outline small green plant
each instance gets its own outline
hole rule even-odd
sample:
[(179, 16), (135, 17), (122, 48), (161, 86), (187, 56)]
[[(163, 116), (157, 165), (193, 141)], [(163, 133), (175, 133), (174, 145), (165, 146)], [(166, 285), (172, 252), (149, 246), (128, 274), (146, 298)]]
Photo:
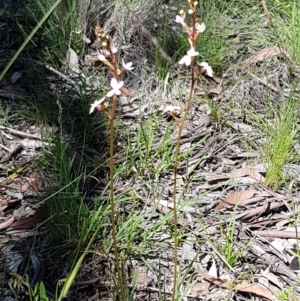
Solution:
[(49, 299), (47, 296), (45, 287), (43, 282), (38, 282), (33, 288), (30, 283), (28, 275), (22, 276), (15, 273), (11, 273), (12, 279), (10, 279), (9, 286), (14, 295), (16, 301), (17, 300), (24, 300), (20, 298), (20, 293), (27, 295), (30, 301), (49, 301)]
[(282, 47), (289, 55), (290, 61), (294, 66), (300, 63), (300, 56), (299, 52), (300, 42), (300, 22), (298, 17), (300, 12), (300, 6), (299, 1), (291, 1), (287, 6), (287, 2), (284, 7), (281, 7), (284, 13), (281, 18), (277, 18), (275, 21), (275, 29), (279, 38), (279, 43)]
[(285, 289), (277, 295), (277, 298), (281, 301), (297, 301), (298, 299), (296, 295), (295, 296), (293, 287), (289, 287), (291, 288)]
[[(65, 279), (61, 279), (57, 284), (56, 295), (56, 300), (61, 301), (66, 298), (70, 289), (81, 266), (87, 254), (99, 233), (102, 228), (106, 225), (106, 219), (109, 214), (110, 206), (103, 206), (96, 202), (95, 204), (95, 208), (89, 218), (89, 220), (83, 223), (81, 229), (78, 241), (76, 253), (71, 267), (68, 275)], [(59, 285), (63, 284), (61, 291)]]
[(242, 257), (243, 253), (242, 251), (237, 251), (237, 246), (234, 245), (235, 220), (236, 212), (236, 205), (235, 207), (232, 216), (231, 220), (227, 223), (226, 221), (225, 225), (221, 225), (220, 228), (221, 235), (223, 238), (223, 244), (221, 241), (221, 244), (219, 248), (220, 252), (224, 257), (224, 258), (229, 266), (231, 267)]
[(4, 107), (0, 104), (0, 119), (3, 120), (3, 125), (5, 125), (8, 121), (8, 117)]
[(273, 123), (272, 125), (268, 125), (266, 129), (266, 150), (265, 150), (267, 166), (267, 171), (265, 180), (265, 184), (272, 187), (277, 190), (285, 180), (285, 176), (283, 173), (283, 166), (287, 163), (293, 160), (293, 142), (298, 132), (297, 125), (297, 102), (292, 98), (287, 101), (283, 102), (275, 113)]

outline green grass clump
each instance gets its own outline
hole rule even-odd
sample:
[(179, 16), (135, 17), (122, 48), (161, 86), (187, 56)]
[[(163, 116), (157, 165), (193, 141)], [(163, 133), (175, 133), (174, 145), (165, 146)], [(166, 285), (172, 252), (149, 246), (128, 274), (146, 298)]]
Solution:
[[(82, 35), (85, 33), (83, 28), (80, 28), (79, 19), (80, 21), (80, 1), (76, 0), (66, 0), (61, 2), (48, 19), (46, 25), (42, 28), (43, 42), (47, 46), (44, 53), (46, 57), (48, 57), (49, 62), (56, 64), (54, 65), (60, 64), (65, 60), (67, 51), (69, 46), (80, 56), (83, 49), (83, 40)], [(49, 1), (47, 0), (43, 0), (33, 3), (31, 2), (26, 5), (26, 10), (25, 11), (27, 18), (37, 22), (49, 9), (54, 4), (54, 0)]]
[(300, 43), (300, 22), (299, 18), (300, 10), (300, 5), (299, 1), (292, 1), (284, 7), (281, 17), (277, 17), (274, 21), (275, 31), (278, 36), (280, 46), (285, 50), (288, 55), (290, 59), (290, 63), (294, 66), (300, 64), (300, 55), (299, 51)]
[(267, 165), (267, 171), (265, 180), (265, 184), (272, 187), (277, 190), (280, 186), (285, 181), (285, 177), (283, 173), (283, 168), (285, 164), (291, 162), (295, 156), (293, 148), (293, 144), (298, 131), (297, 125), (298, 113), (297, 113), (299, 104), (292, 98), (281, 104), (274, 116), (273, 124), (267, 127), (266, 136), (267, 143), (265, 152)]

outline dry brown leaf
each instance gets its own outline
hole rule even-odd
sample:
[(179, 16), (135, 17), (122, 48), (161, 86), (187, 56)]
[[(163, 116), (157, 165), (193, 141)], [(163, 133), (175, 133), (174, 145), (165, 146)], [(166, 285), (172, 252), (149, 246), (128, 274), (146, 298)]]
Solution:
[(120, 90), (127, 96), (133, 98), (134, 96), (127, 88), (123, 87), (121, 87)]
[(240, 192), (232, 192), (225, 200), (220, 202), (216, 209), (219, 210), (225, 208), (229, 208), (237, 204), (237, 203), (240, 204), (240, 203), (249, 199), (253, 197), (255, 193), (258, 193), (258, 191), (254, 189), (249, 189), (251, 190), (247, 190)]
[(6, 185), (0, 184), (0, 188), (3, 188), (16, 190), (16, 188), (12, 187)]
[(234, 170), (227, 174), (228, 177), (232, 178), (236, 178), (240, 177), (249, 176), (253, 178), (258, 181), (259, 181), (263, 183), (264, 182), (264, 178), (260, 173), (253, 169), (249, 168), (240, 168), (242, 169), (238, 169)]
[(31, 190), (36, 191), (40, 190), (42, 187), (42, 179), (40, 175), (36, 172), (32, 172), (26, 182), (22, 185), (21, 192), (25, 192), (30, 188)]
[(14, 203), (21, 201), (18, 199), (12, 199), (8, 201), (4, 200), (0, 200), (0, 213), (2, 210), (2, 212), (11, 205), (16, 204)]
[(6, 200), (0, 200), (0, 212), (3, 212), (8, 206), (8, 204)]
[(135, 283), (136, 287), (147, 287), (148, 285), (151, 281), (151, 279), (147, 274), (143, 273), (139, 273), (136, 279)]
[(276, 229), (280, 229), (284, 226), (290, 223), (290, 220), (287, 219), (284, 219), (280, 220), (280, 221), (276, 223), (276, 226), (275, 224)]
[(11, 216), (11, 217), (2, 223), (0, 223), (0, 230), (2, 230), (8, 227), (9, 226), (13, 223), (15, 217), (13, 216)]
[(78, 72), (79, 68), (79, 62), (78, 57), (75, 51), (70, 47), (68, 48), (66, 55), (66, 62), (69, 66), (70, 69), (75, 72)]
[(200, 269), (198, 268), (197, 270), (200, 276), (201, 276), (208, 281), (218, 286), (225, 288), (249, 293), (264, 297), (270, 300), (275, 301), (276, 297), (268, 290), (259, 284), (257, 283), (249, 283), (245, 282), (234, 285), (234, 282), (226, 282), (218, 278), (213, 277), (207, 274)]
[(201, 283), (197, 282), (192, 285), (191, 290), (191, 295), (197, 297), (206, 294), (210, 293), (209, 292), (210, 283), (206, 281), (205, 281)]
[(275, 223), (277, 222), (275, 221), (277, 220), (269, 218), (271, 219), (268, 219), (254, 221), (249, 223), (248, 226), (252, 228), (257, 228), (266, 227), (266, 225), (270, 226)]
[(95, 155), (94, 155), (93, 159), (93, 163), (92, 163), (94, 168), (98, 168), (103, 162), (103, 157), (102, 157)]
[(257, 52), (252, 55), (247, 59), (243, 62), (242, 66), (245, 68), (251, 67), (249, 66), (258, 62), (263, 61), (274, 56), (284, 53), (284, 50), (281, 48), (277, 46), (269, 46), (271, 47), (267, 47)]
[(42, 222), (44, 222), (48, 217), (48, 211), (43, 208), (39, 208), (36, 212), (32, 217), (28, 217), (22, 218), (16, 221), (10, 225), (10, 228), (15, 229), (26, 229), (31, 228)]
[(247, 169), (247, 174), (251, 177), (263, 183), (264, 183), (265, 178), (258, 172), (255, 170), (251, 169)]

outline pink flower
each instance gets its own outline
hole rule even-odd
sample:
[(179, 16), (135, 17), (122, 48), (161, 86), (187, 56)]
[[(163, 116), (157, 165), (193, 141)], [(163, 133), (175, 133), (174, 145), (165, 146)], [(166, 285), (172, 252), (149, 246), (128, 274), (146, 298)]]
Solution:
[(205, 62), (200, 62), (202, 63), (197, 63), (197, 65), (201, 67), (205, 70), (205, 74), (210, 77), (213, 77), (213, 72), (212, 68), (209, 64)]
[(192, 47), (187, 53), (188, 54), (184, 56), (179, 62), (179, 64), (186, 64), (184, 65), (189, 66), (191, 63), (192, 58), (191, 60), (191, 58), (196, 56), (200, 54), (199, 53), (195, 51), (196, 50)]
[(165, 113), (171, 114), (175, 112), (178, 115), (180, 111), (181, 110), (179, 106), (168, 105), (168, 107), (167, 105), (163, 111), (163, 114), (167, 114)]
[(111, 84), (112, 90), (108, 92), (106, 96), (108, 97), (112, 97), (114, 95), (120, 95), (121, 93), (120, 89), (124, 84), (124, 82), (123, 81), (117, 82), (118, 81), (114, 78), (111, 79)]
[(123, 58), (122, 59), (122, 66), (124, 70), (130, 71), (134, 69), (134, 67), (132, 67), (132, 62), (130, 62), (126, 64)]
[(179, 24), (184, 25), (185, 24), (184, 19), (185, 21), (185, 16), (186, 16), (184, 12), (182, 15), (176, 15), (175, 23), (176, 22), (177, 23), (181, 23)]
[(93, 113), (95, 109), (100, 110), (101, 106), (101, 105), (105, 99), (105, 97), (102, 98), (102, 99), (94, 101), (95, 102), (91, 104), (91, 108), (90, 109), (89, 114)]
[(199, 33), (203, 33), (204, 32), (206, 27), (204, 23), (201, 24), (197, 23), (195, 25), (196, 32)]
[(103, 62), (105, 62), (107, 60), (103, 54), (99, 54), (98, 57), (99, 60)]

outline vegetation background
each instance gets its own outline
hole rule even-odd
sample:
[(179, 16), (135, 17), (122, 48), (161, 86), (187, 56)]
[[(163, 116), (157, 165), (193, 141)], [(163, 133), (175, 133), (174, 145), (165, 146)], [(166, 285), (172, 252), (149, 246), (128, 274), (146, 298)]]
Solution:
[[(199, 75), (187, 124), (183, 132), (176, 192), (173, 188), (174, 155), (179, 123), (164, 114), (168, 106), (178, 106), (183, 110), (190, 86), (190, 70), (177, 64), (189, 48), (185, 33), (174, 20), (180, 9), (188, 10), (188, 2), (183, 0), (114, 0), (66, 0), (54, 1), (5, 0), (0, 7), (1, 74), (0, 79), (0, 130), (11, 128), (37, 131), (47, 144), (17, 175), (21, 182), (35, 171), (39, 176), (33, 176), (41, 184), (30, 207), (46, 209), (47, 217), (41, 222), (21, 229), (27, 235), (18, 245), (10, 229), (2, 228), (3, 235), (13, 247), (3, 253), (3, 286), (0, 296), (4, 300), (60, 300), (68, 296), (69, 300), (101, 300), (105, 298), (129, 300), (170, 299), (173, 286), (174, 239), (172, 201), (173, 193), (178, 196), (178, 278), (175, 299), (198, 298), (217, 300), (259, 300), (265, 299), (298, 300), (299, 293), (297, 276), (289, 264), (284, 273), (294, 277), (290, 283), (271, 271), (280, 285), (270, 295), (260, 287), (237, 289), (236, 284), (245, 280), (246, 286), (261, 284), (260, 274), (268, 267), (257, 264), (258, 253), (252, 254), (256, 241), (262, 241), (263, 231), (280, 229), (266, 218), (282, 222), (287, 228), (279, 228), (294, 233), (291, 238), (297, 238), (299, 211), (299, 125), (300, 3), (295, 0), (227, 0), (198, 0), (198, 13), (207, 28), (197, 41), (198, 62), (206, 61), (212, 66), (215, 76), (213, 81)], [(116, 235), (122, 280), (117, 277), (112, 234), (110, 193), (108, 170), (108, 120), (100, 113), (88, 115), (91, 103), (103, 97), (110, 88), (111, 72), (96, 58), (100, 50), (94, 31), (96, 25), (101, 26), (126, 62), (132, 62), (135, 69), (123, 77), (127, 89), (134, 97), (123, 96), (119, 98), (115, 128), (114, 203), (116, 207)], [(228, 208), (223, 204), (231, 194), (247, 192), (256, 190), (253, 195), (265, 198), (258, 204), (249, 202), (240, 207), (236, 204), (242, 199), (251, 200), (252, 196), (238, 195)], [(11, 175), (14, 161), (2, 163), (1, 185), (16, 185)], [(264, 207), (272, 203), (282, 205), (257, 213), (253, 219), (240, 220), (239, 214), (247, 210)], [(15, 270), (10, 270), (7, 258), (12, 249), (22, 253), (22, 260)], [(212, 277), (223, 279), (223, 286), (210, 280), (215, 289), (198, 287), (209, 282), (199, 267)], [(298, 239), (294, 240), (287, 252), (298, 262), (299, 256)], [(1, 222), (6, 220), (13, 210), (19, 210), (20, 206), (1, 212)], [(246, 227), (251, 233), (245, 241), (238, 232)], [(9, 146), (9, 141), (3, 136), (1, 145)], [(280, 237), (281, 247), (288, 237)], [(236, 170), (245, 175), (238, 178)], [(48, 271), (41, 277), (41, 269)], [(123, 295), (118, 296), (121, 286)], [(270, 289), (270, 281), (265, 285)]]

